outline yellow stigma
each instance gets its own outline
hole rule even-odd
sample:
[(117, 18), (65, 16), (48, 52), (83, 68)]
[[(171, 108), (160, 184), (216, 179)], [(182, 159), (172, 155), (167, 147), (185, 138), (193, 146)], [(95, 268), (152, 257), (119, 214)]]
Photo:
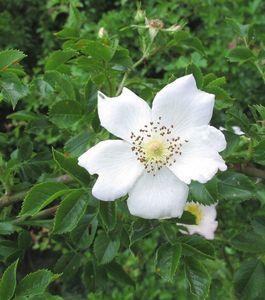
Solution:
[(185, 211), (187, 211), (194, 215), (196, 220), (196, 223), (197, 225), (201, 223), (203, 216), (202, 210), (201, 209), (199, 205), (200, 204), (192, 203), (187, 203), (185, 207)]
[(163, 160), (165, 156), (166, 148), (164, 144), (160, 140), (156, 139), (152, 139), (144, 145), (143, 150), (144, 148), (145, 155), (148, 160)]

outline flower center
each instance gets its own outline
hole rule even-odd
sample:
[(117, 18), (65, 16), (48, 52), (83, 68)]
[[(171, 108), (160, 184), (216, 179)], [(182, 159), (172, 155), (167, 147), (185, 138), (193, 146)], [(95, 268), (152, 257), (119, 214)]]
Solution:
[(187, 203), (185, 207), (185, 211), (187, 211), (194, 215), (196, 220), (196, 223), (197, 225), (201, 223), (203, 216), (202, 210), (201, 209), (199, 205), (200, 204), (192, 203)]
[(155, 139), (148, 141), (144, 146), (143, 144), (143, 149), (145, 153), (147, 159), (152, 160), (158, 160), (163, 159), (164, 156), (166, 151), (166, 145), (164, 145), (162, 141), (157, 139)]
[(131, 149), (136, 154), (137, 158), (144, 166), (147, 172), (148, 173), (152, 173), (155, 177), (156, 172), (164, 166), (170, 166), (176, 162), (176, 156), (182, 154), (181, 149), (184, 142), (187, 144), (188, 140), (183, 140), (178, 136), (176, 136), (172, 133), (173, 125), (169, 127), (161, 125), (161, 117), (159, 117), (159, 121), (155, 122), (151, 122), (140, 129), (138, 133), (132, 132), (130, 137), (133, 145)]

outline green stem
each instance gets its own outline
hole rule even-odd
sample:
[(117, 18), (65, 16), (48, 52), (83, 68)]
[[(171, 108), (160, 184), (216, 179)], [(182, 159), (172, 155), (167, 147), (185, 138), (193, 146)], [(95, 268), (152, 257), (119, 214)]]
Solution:
[(150, 52), (153, 40), (146, 49), (143, 54), (141, 58), (133, 64), (132, 68), (126, 71), (124, 75), (116, 93), (116, 96), (118, 96), (121, 92), (130, 73), (139, 65), (146, 59), (150, 56)]
[[(28, 191), (29, 190), (25, 190), (17, 193), (11, 194), (6, 194), (1, 197), (0, 198), (0, 208), (8, 206), (18, 202), (22, 201), (26, 195)], [(69, 176), (67, 175), (63, 175), (56, 178), (56, 182), (67, 183), (68, 183), (74, 180)]]

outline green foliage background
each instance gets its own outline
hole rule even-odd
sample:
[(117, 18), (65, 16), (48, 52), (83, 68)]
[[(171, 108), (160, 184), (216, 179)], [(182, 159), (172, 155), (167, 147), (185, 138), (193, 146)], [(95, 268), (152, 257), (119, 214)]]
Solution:
[[(0, 299), (170, 299), (263, 299), (265, 291), (265, 192), (264, 188), (265, 118), (265, 46), (265, 2), (260, 0), (250, 1), (195, 1), (157, 0), (143, 1), (141, 6), (134, 1), (58, 0), (14, 0), (6, 1), (0, 0), (0, 182), (0, 270), (2, 274), (0, 285)], [(190, 185), (189, 199), (205, 204), (218, 203), (218, 228), (215, 241), (208, 241), (198, 236), (185, 236), (180, 233), (176, 224), (179, 220), (150, 221), (132, 217), (127, 210), (125, 197), (112, 204), (96, 201), (90, 193), (95, 179), (77, 165), (77, 157), (89, 147), (111, 136), (99, 124), (96, 105), (96, 96), (98, 89), (113, 97), (124, 84), (150, 103), (158, 90), (172, 80), (189, 73), (194, 73), (199, 89), (216, 94), (216, 102), (212, 125), (224, 127), (228, 146), (222, 154), (230, 169), (216, 176), (205, 185), (194, 182)], [(160, 19), (160, 27), (147, 28), (144, 17), (149, 20)], [(185, 213), (180, 222), (194, 223), (191, 215)], [(246, 133), (240, 137), (234, 133), (233, 126), (238, 126)], [(174, 30), (174, 25), (180, 25), (180, 30)]]

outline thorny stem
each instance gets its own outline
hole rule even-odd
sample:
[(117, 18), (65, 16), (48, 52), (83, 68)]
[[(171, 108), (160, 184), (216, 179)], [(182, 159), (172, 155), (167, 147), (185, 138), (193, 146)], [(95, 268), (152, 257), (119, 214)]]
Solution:
[[(0, 198), (0, 208), (8, 206), (17, 202), (19, 202), (23, 200), (26, 195), (28, 191), (28, 190), (24, 191), (21, 191), (17, 193), (13, 194), (6, 194), (1, 197)], [(72, 179), (70, 176), (66, 175), (63, 175), (56, 178), (56, 182), (64, 183), (68, 183), (72, 181)]]

